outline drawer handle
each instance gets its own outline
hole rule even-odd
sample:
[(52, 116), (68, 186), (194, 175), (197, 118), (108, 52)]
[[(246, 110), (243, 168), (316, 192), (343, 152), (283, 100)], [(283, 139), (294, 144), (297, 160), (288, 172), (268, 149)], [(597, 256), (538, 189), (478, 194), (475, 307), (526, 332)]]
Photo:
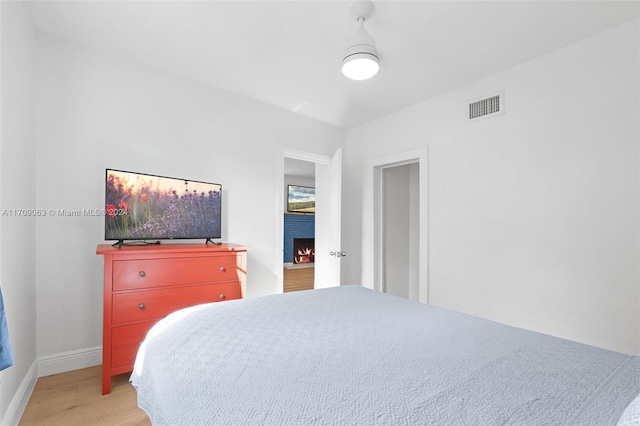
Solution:
[(138, 307), (139, 307), (140, 310), (144, 310), (146, 307), (144, 303), (140, 303)]
[(220, 269), (221, 272), (226, 272), (226, 270), (225, 266), (221, 266)]
[(224, 300), (226, 298), (225, 294), (220, 294), (219, 297), (220, 300)]
[(145, 271), (140, 271), (139, 274), (140, 277), (145, 277), (146, 275)]

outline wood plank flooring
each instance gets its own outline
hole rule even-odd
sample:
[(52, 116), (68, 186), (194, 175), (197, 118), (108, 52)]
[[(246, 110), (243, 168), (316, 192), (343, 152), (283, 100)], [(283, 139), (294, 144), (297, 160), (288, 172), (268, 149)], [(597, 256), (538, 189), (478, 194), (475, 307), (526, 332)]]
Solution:
[(102, 396), (101, 391), (101, 365), (84, 369), (39, 378), (19, 424), (21, 426), (38, 426), (42, 425), (61, 426), (75, 425), (146, 426), (151, 424), (147, 414), (137, 407), (136, 391), (128, 381), (130, 373), (120, 375), (112, 377), (112, 393)]
[(314, 289), (314, 267), (284, 268), (283, 285), (283, 292), (285, 292)]

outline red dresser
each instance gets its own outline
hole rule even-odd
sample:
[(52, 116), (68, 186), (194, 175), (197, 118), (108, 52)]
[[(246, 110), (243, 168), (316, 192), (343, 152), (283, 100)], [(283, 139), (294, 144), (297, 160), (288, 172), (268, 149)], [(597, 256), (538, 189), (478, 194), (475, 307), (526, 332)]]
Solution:
[(98, 245), (96, 253), (104, 256), (104, 303), (102, 389), (103, 394), (110, 393), (112, 376), (132, 371), (137, 351), (148, 330), (160, 319), (178, 309), (198, 304), (243, 298), (246, 286), (246, 255), (248, 248), (237, 244), (208, 245), (202, 244), (174, 244), (114, 247), (108, 244)]

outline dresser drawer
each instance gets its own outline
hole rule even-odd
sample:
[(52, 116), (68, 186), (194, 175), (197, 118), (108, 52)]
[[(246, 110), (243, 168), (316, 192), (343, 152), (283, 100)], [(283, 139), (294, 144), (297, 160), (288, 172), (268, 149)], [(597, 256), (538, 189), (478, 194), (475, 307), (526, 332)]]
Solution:
[(238, 270), (238, 259), (236, 255), (226, 255), (222, 256), (157, 259), (122, 260), (113, 262), (113, 291), (131, 289), (155, 287), (182, 284), (191, 284), (226, 281), (240, 281), (240, 274), (245, 272)]
[(154, 290), (113, 294), (112, 313), (112, 323), (119, 324), (142, 320), (159, 319), (164, 317), (170, 313), (182, 308), (203, 303), (214, 302), (241, 298), (241, 292), (240, 281), (231, 283), (226, 283), (185, 287), (176, 287)]
[[(112, 328), (111, 365), (111, 369), (122, 367), (133, 366), (137, 352), (141, 343), (149, 330), (155, 323), (154, 321), (144, 323)], [(107, 348), (102, 349), (107, 351)]]

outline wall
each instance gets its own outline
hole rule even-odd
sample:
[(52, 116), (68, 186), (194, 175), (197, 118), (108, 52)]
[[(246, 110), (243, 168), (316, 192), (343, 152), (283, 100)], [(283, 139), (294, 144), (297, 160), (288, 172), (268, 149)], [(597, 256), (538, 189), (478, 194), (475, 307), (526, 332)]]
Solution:
[(409, 236), (411, 232), (409, 219), (410, 211), (408, 207), (410, 202), (409, 185), (409, 165), (385, 168), (381, 171), (382, 175), (382, 240), (383, 288), (386, 293), (410, 299), (409, 282), (410, 265), (409, 261), (410, 247), (410, 240)]
[(36, 242), (34, 217), (16, 216), (14, 209), (24, 209), (25, 213), (35, 207), (35, 178), (37, 171), (35, 167), (35, 108), (33, 82), (34, 68), (34, 34), (23, 4), (19, 2), (0, 2), (1, 45), (0, 92), (0, 211), (4, 212), (0, 216), (0, 286), (2, 290), (11, 345), (15, 364), (0, 373), (0, 424), (15, 424), (23, 410), (36, 378), (36, 299), (35, 248)]
[[(348, 131), (345, 176), (350, 209), (344, 213), (343, 230), (357, 264), (344, 264), (344, 280), (371, 285), (373, 268), (368, 251), (373, 247), (372, 184), (368, 163), (379, 157), (428, 147), (428, 186), (420, 189), (422, 197), (428, 198), (428, 266), (429, 303), (509, 324), (623, 352), (640, 354), (639, 199), (639, 65), (638, 24), (636, 20), (454, 91)], [(468, 101), (505, 89), (506, 114), (467, 125), (465, 118)], [(364, 250), (355, 254), (355, 246)]]
[[(247, 293), (249, 297), (279, 292), (274, 261), (282, 249), (276, 245), (275, 224), (283, 218), (276, 215), (277, 192), (282, 190), (276, 171), (280, 145), (330, 155), (345, 142), (345, 131), (222, 91), (50, 38), (40, 38), (37, 51), (37, 206), (48, 209), (102, 208), (104, 200), (104, 172), (106, 167), (221, 183), (223, 187), (223, 220), (222, 241), (249, 245)], [(37, 222), (37, 234), (46, 237), (37, 245), (38, 305), (38, 356), (46, 357), (100, 347), (102, 320), (102, 259), (95, 255), (96, 244), (103, 242), (103, 217), (47, 217)]]

